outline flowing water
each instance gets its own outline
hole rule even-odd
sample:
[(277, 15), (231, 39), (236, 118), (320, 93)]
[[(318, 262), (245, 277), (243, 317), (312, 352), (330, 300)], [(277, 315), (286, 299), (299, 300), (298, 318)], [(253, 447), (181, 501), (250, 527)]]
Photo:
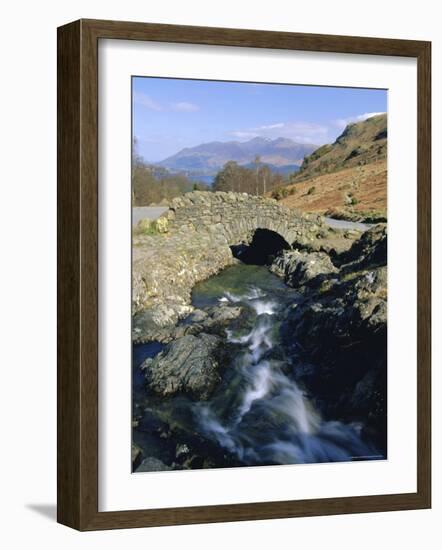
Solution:
[[(166, 400), (148, 400), (152, 409), (163, 411), (163, 417), (172, 418), (228, 453), (243, 465), (310, 463), (381, 458), (375, 449), (360, 439), (361, 426), (323, 419), (303, 390), (295, 382), (297, 363), (285, 355), (280, 336), (280, 329), (285, 309), (299, 299), (297, 293), (286, 286), (265, 267), (239, 264), (196, 286), (193, 292), (193, 305), (200, 308), (227, 303), (241, 306), (245, 313), (239, 321), (233, 321), (227, 329), (229, 363), (223, 374), (223, 381), (212, 398), (206, 402), (193, 402), (183, 396)], [(153, 354), (151, 344), (146, 349), (146, 354)]]

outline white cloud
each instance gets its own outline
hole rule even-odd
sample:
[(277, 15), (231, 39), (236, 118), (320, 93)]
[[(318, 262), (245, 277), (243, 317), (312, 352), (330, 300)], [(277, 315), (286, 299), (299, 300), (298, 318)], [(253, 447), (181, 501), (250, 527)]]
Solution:
[(370, 113), (365, 113), (353, 116), (354, 117), (349, 117), (335, 120), (334, 123), (337, 127), (342, 128), (343, 128), (349, 124), (349, 123), (360, 122), (367, 119), (378, 115), (385, 114), (385, 112), (368, 112)]
[(258, 134), (250, 132), (244, 131), (234, 131), (229, 134), (239, 139), (250, 139), (258, 136)]
[(199, 106), (195, 104), (188, 102), (176, 102), (178, 103), (173, 103), (171, 107), (174, 111), (183, 112), (194, 112), (199, 111)]
[(322, 144), (326, 142), (329, 137), (328, 132), (328, 127), (314, 123), (302, 122), (281, 122), (277, 123), (231, 132), (231, 135), (239, 139), (250, 139), (254, 137), (267, 137), (273, 139), (280, 137), (289, 138), (302, 143)]
[(179, 102), (167, 104), (163, 104), (156, 101), (146, 94), (141, 92), (134, 92), (133, 99), (134, 99), (134, 103), (150, 110), (159, 112), (162, 111), (190, 112), (195, 112), (199, 110), (199, 106), (193, 103), (182, 101), (184, 102)]
[(134, 97), (133, 95), (134, 103), (135, 103), (146, 108), (150, 110), (157, 111), (161, 111), (163, 110), (162, 106), (147, 95), (143, 93), (139, 92), (134, 92)]
[(285, 124), (283, 123), (276, 123), (274, 124), (261, 126), (256, 129), (258, 130), (270, 130), (284, 127)]

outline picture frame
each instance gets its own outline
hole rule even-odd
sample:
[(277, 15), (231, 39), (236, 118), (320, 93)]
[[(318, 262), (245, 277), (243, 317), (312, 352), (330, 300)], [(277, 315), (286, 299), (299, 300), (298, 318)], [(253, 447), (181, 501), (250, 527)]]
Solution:
[[(431, 215), (431, 42), (418, 41), (185, 26), (113, 21), (79, 20), (58, 28), (58, 221), (58, 383), (57, 514), (58, 522), (82, 531), (123, 528), (344, 514), (431, 508), (431, 500)], [(105, 39), (248, 48), (406, 57), (417, 59), (417, 267), (417, 491), (412, 493), (384, 494), (262, 502), (112, 511), (99, 511), (98, 497), (99, 389), (99, 328), (98, 323), (99, 291), (98, 236), (99, 227), (98, 158), (98, 108), (98, 42)]]

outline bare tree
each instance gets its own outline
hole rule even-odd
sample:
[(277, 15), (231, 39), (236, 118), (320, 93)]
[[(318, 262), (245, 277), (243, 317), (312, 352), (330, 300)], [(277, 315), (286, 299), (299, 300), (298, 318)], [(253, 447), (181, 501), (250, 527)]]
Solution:
[(256, 187), (256, 196), (260, 195), (259, 194), (259, 175), (260, 165), (261, 159), (259, 155), (257, 155), (254, 160), (255, 167)]

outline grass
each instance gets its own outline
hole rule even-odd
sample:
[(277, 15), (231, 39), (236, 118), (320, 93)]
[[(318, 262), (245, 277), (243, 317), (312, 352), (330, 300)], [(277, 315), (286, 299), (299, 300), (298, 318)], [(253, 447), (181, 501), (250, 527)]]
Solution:
[[(386, 220), (387, 204), (387, 164), (384, 160), (367, 165), (363, 168), (355, 167), (347, 168), (341, 171), (312, 178), (303, 182), (297, 182), (288, 186), (288, 190), (279, 200), (286, 206), (308, 212), (315, 212), (339, 219), (346, 219), (350, 221), (364, 221), (368, 223), (378, 223)], [(296, 194), (291, 195), (289, 190), (296, 186)], [(314, 190), (310, 191), (313, 186)]]

